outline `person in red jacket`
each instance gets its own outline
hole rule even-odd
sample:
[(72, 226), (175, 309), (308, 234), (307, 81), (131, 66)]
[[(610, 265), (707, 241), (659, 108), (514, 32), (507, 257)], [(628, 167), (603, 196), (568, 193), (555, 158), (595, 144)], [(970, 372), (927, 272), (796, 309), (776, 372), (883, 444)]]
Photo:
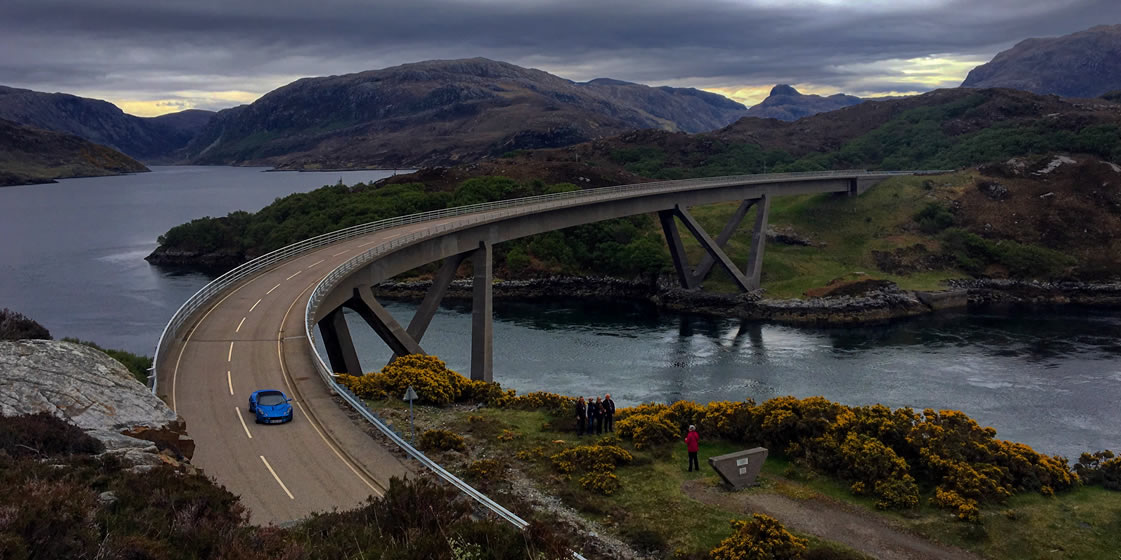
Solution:
[(699, 471), (698, 453), (699, 449), (699, 436), (694, 425), (690, 425), (688, 429), (688, 433), (685, 438), (689, 459), (689, 466), (688, 471), (691, 472), (695, 469)]

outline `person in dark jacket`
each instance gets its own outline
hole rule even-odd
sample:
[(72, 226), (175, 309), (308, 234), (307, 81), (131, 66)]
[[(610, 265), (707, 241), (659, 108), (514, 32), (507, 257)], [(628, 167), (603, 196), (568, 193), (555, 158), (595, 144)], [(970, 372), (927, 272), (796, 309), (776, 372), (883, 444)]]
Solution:
[(578, 436), (582, 436), (586, 429), (587, 412), (585, 402), (583, 397), (578, 397), (575, 407), (576, 414), (577, 434)]
[(587, 400), (587, 432), (589, 435), (593, 434), (598, 420), (599, 412), (599, 408), (590, 396)]
[(698, 471), (700, 470), (698, 461), (699, 443), (699, 436), (694, 425), (690, 425), (688, 429), (688, 433), (685, 438), (689, 459), (689, 464), (688, 471), (692, 472), (694, 468)]
[(616, 408), (610, 394), (606, 394), (603, 403), (604, 421), (605, 432), (613, 432), (613, 419)]
[(596, 434), (598, 435), (602, 434), (604, 430), (605, 416), (606, 411), (602, 402), (601, 398), (597, 397), (595, 403), (597, 411), (596, 422)]

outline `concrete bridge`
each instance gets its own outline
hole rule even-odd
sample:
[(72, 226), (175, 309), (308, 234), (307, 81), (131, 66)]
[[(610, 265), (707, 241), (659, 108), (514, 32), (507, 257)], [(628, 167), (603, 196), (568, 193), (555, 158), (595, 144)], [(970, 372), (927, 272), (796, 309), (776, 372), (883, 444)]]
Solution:
[[(345, 306), (356, 310), (396, 354), (423, 352), (422, 337), (457, 267), (470, 258), (475, 278), (471, 378), (492, 379), (492, 247), (497, 243), (547, 231), (640, 213), (659, 214), (680, 283), (695, 288), (714, 265), (724, 267), (743, 291), (758, 287), (769, 204), (776, 196), (821, 193), (855, 195), (889, 177), (910, 172), (837, 172), (755, 175), (627, 185), (497, 202), (400, 217), (330, 233), (286, 247), (240, 266), (207, 285), (182, 306), (165, 329), (155, 353), (153, 389), (186, 419), (197, 446), (194, 462), (243, 499), (255, 522), (280, 522), (302, 517), (312, 512), (357, 505), (369, 494), (381, 494), (390, 476), (406, 474), (407, 469), (388, 449), (370, 444), (369, 434), (335, 403), (339, 395), (405, 452), (515, 524), (525, 523), (428, 460), (370, 414), (359, 401), (334, 382), (332, 372), (362, 373), (342, 311)], [(371, 287), (402, 272), (443, 259), (433, 286), (408, 326), (399, 325), (374, 298)], [(250, 391), (279, 387), (295, 398), (296, 422), (281, 426), (255, 426), (245, 404)], [(742, 267), (732, 262), (721, 249), (752, 205), (758, 207), (750, 258)], [(739, 210), (714, 239), (687, 212), (690, 206), (740, 200)], [(706, 257), (693, 267), (685, 262), (678, 221), (705, 247)], [(315, 353), (315, 326), (320, 326), (330, 367)]]

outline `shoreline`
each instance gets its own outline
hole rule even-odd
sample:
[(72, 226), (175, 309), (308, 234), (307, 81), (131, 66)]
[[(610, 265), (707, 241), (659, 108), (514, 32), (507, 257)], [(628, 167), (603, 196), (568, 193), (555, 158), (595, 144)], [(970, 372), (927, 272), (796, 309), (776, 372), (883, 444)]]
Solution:
[[(877, 324), (947, 310), (993, 305), (1034, 306), (1066, 305), (1111, 308), (1121, 308), (1121, 282), (1099, 283), (963, 279), (951, 281), (944, 291), (903, 290), (893, 285), (867, 291), (863, 294), (802, 299), (768, 299), (760, 291), (738, 294), (709, 293), (685, 290), (666, 284), (624, 280), (616, 278), (553, 277), (548, 279), (498, 281), (494, 285), (494, 298), (516, 301), (535, 301), (559, 298), (578, 298), (590, 300), (623, 299), (648, 302), (663, 310), (754, 320), (770, 321), (801, 326), (853, 326)], [(429, 280), (411, 281), (382, 283), (374, 287), (374, 295), (391, 299), (421, 301), (431, 284)], [(451, 300), (471, 300), (471, 280), (455, 280), (443, 298)]]

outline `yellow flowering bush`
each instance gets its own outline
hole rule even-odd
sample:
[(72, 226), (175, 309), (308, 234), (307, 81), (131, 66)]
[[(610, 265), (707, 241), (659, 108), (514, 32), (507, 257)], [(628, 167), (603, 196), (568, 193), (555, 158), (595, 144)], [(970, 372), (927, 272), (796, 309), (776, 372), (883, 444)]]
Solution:
[(620, 447), (611, 445), (593, 445), (589, 446), (580, 446), (568, 448), (550, 457), (555, 469), (562, 473), (570, 473), (578, 471), (593, 472), (607, 472), (614, 471), (617, 466), (628, 464), (633, 460), (633, 456), (628, 452)]
[(945, 490), (940, 487), (935, 489), (935, 494), (930, 500), (931, 504), (942, 509), (951, 510), (961, 521), (978, 522), (980, 518), (977, 500), (964, 497), (952, 490)]
[(670, 420), (661, 415), (653, 415), (640, 414), (629, 416), (615, 424), (616, 431), (621, 437), (631, 439), (636, 449), (644, 449), (677, 440), (681, 432)]
[(466, 451), (466, 444), (464, 438), (450, 431), (442, 429), (425, 430), (419, 437), (419, 444), (422, 449), (429, 450), (447, 450)]
[(608, 496), (613, 494), (622, 486), (617, 477), (613, 472), (594, 471), (581, 477), (580, 482), (581, 486), (587, 490)]
[(733, 520), (731, 523), (734, 533), (710, 552), (710, 559), (715, 560), (795, 560), (801, 558), (807, 548), (807, 541), (788, 532), (780, 522), (766, 515), (754, 513), (751, 521)]
[(467, 471), (468, 475), (476, 480), (492, 480), (503, 473), (504, 469), (501, 463), (497, 459), (481, 459), (474, 461), (468, 466)]

